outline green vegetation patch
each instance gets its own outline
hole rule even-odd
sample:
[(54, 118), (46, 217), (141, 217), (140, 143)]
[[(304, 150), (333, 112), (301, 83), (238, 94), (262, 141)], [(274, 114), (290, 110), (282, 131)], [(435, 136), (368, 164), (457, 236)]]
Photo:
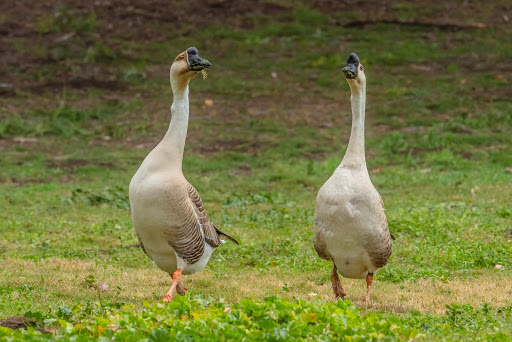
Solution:
[(511, 318), (512, 306), (495, 309), (485, 303), (479, 310), (467, 305), (449, 305), (445, 315), (421, 315), (415, 312), (403, 317), (381, 313), (363, 312), (349, 301), (330, 302), (280, 299), (275, 297), (268, 297), (262, 300), (246, 299), (231, 305), (221, 300), (197, 295), (192, 298), (188, 296), (177, 298), (170, 304), (144, 304), (138, 308), (133, 305), (118, 303), (105, 303), (93, 301), (71, 307), (60, 305), (54, 313), (27, 312), (25, 316), (35, 320), (27, 330), (13, 330), (0, 327), (0, 340), (33, 341), (61, 340), (86, 341), (104, 340), (127, 341), (313, 341), (395, 341), (428, 340), (441, 337), (446, 333), (463, 338), (467, 330), (471, 332), (475, 341), (509, 341), (509, 337), (498, 330), (510, 330), (507, 321)]

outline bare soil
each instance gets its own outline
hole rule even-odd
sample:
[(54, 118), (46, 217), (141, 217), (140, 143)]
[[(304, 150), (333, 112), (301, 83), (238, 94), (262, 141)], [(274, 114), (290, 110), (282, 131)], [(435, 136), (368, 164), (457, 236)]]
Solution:
[[(292, 20), (288, 13), (299, 5), (298, 1), (290, 0), (277, 3), (261, 0), (254, 1), (218, 0), (192, 1), (136, 0), (100, 0), (96, 1), (62, 0), (36, 1), (24, 0), (5, 0), (0, 3), (0, 51), (2, 55), (0, 62), (0, 97), (15, 96), (16, 90), (23, 89), (37, 93), (44, 89), (83, 88), (94, 88), (118, 90), (125, 87), (118, 79), (117, 71), (106, 63), (87, 64), (83, 60), (83, 52), (78, 45), (92, 46), (99, 40), (123, 40), (152, 42), (168, 40), (178, 34), (185, 36), (191, 30), (214, 24), (228, 25), (236, 29), (251, 29), (263, 16), (272, 17), (282, 21)], [(468, 1), (430, 1), (424, 12), (417, 9), (424, 7), (421, 0), (404, 1), (316, 0), (304, 1), (315, 9), (329, 16), (333, 25), (346, 26), (363, 26), (383, 22), (405, 25), (416, 25), (450, 30), (469, 29), (487, 26), (498, 26), (507, 27), (508, 23), (506, 14), (512, 10), (512, 5), (504, 1), (491, 6), (484, 3)], [(75, 16), (84, 17), (95, 12), (97, 25), (93, 32), (41, 32), (41, 22), (53, 18), (61, 8), (65, 8)], [(49, 65), (55, 65), (54, 80), (34, 79), (33, 75)], [(51, 51), (63, 46), (72, 53), (67, 59), (53, 55)], [(122, 48), (113, 44), (110, 48), (122, 54)], [(131, 57), (122, 55), (124, 60)]]
[(90, 165), (94, 165), (103, 167), (110, 168), (114, 167), (114, 163), (97, 161), (97, 162), (88, 160), (76, 159), (66, 159), (62, 160), (47, 160), (46, 163), (49, 168), (57, 168), (64, 169), (72, 171), (79, 167)]
[(23, 328), (26, 328), (35, 324), (36, 320), (33, 318), (29, 318), (22, 316), (16, 316), (12, 317), (3, 319), (0, 319), (0, 326), (8, 328), (15, 330)]

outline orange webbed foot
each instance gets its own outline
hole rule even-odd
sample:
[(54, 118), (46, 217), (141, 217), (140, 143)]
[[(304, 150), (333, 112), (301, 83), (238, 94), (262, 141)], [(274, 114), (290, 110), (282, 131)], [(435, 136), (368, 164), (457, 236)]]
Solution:
[(163, 297), (162, 301), (167, 302), (172, 302), (173, 297), (171, 293), (170, 295), (169, 292)]

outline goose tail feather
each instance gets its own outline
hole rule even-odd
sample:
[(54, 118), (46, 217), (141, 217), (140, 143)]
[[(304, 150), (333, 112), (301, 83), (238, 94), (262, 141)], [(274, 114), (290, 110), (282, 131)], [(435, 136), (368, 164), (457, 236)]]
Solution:
[(239, 242), (230, 236), (222, 232), (218, 229), (215, 226), (215, 229), (217, 233), (219, 236), (220, 237), (224, 237), (238, 245), (240, 245)]

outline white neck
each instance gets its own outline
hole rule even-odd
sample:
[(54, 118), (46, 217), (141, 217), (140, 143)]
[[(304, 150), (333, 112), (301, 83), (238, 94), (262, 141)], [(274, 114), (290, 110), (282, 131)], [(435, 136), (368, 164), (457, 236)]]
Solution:
[(171, 121), (167, 132), (162, 140), (161, 144), (162, 144), (169, 155), (169, 160), (173, 168), (177, 168), (182, 169), (182, 162), (188, 127), (189, 113), (189, 100), (188, 96), (189, 92), (188, 84), (185, 89), (178, 92), (172, 83), (174, 96), (171, 108)]
[(351, 97), (352, 123), (351, 134), (346, 153), (340, 166), (351, 168), (357, 168), (366, 167), (364, 143), (364, 129), (365, 113), (366, 91), (366, 87), (364, 83), (358, 87), (351, 87)]

